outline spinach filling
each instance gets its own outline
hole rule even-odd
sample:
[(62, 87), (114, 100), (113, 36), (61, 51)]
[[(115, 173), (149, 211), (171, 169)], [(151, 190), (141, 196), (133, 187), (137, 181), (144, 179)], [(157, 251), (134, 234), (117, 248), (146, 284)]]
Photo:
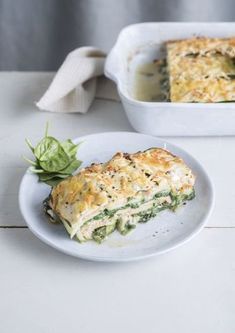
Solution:
[(140, 218), (138, 222), (140, 223), (144, 223), (146, 222), (157, 215), (160, 211), (167, 209), (167, 208), (172, 210), (175, 211), (177, 207), (179, 207), (182, 203), (186, 201), (191, 200), (195, 197), (195, 190), (193, 189), (191, 193), (187, 195), (186, 194), (180, 195), (174, 195), (171, 193), (170, 192), (171, 199), (171, 203), (166, 202), (161, 204), (162, 205), (153, 205), (153, 207), (145, 211), (141, 212), (137, 214)]
[[(123, 235), (125, 235), (135, 228), (137, 223), (144, 223), (148, 222), (151, 218), (155, 217), (157, 214), (163, 210), (168, 209), (175, 211), (177, 207), (179, 207), (182, 203), (186, 201), (191, 200), (195, 197), (195, 190), (193, 189), (191, 193), (187, 194), (179, 195), (167, 192), (160, 192), (163, 194), (161, 195), (158, 194), (153, 197), (158, 198), (165, 196), (170, 195), (171, 199), (171, 203), (166, 201), (160, 204), (154, 203), (152, 207), (144, 211), (132, 215), (132, 218), (136, 218), (135, 222), (127, 221), (121, 217), (118, 217), (116, 221), (112, 225), (100, 227), (93, 231), (92, 238), (99, 243), (100, 243), (111, 233), (116, 229)], [(105, 216), (109, 216), (105, 210), (102, 214)], [(120, 209), (122, 209), (127, 207), (131, 207), (129, 204), (124, 207)], [(133, 208), (138, 208), (141, 204), (141, 202), (138, 206), (134, 206)], [(116, 214), (112, 212), (112, 217)], [(119, 210), (118, 208), (115, 212)]]
[(167, 60), (166, 59), (162, 59), (162, 61), (158, 62), (158, 70), (160, 75), (162, 76), (159, 82), (160, 84), (160, 88), (162, 95), (162, 100), (165, 101), (169, 101), (170, 84), (169, 80), (169, 76), (167, 64)]
[(137, 226), (135, 224), (131, 224), (130, 221), (126, 222), (125, 220), (124, 222), (122, 218), (119, 218), (117, 221), (116, 227), (117, 225), (117, 229), (122, 235), (126, 235), (127, 234)]
[[(127, 221), (118, 216), (116, 220), (114, 218), (114, 223), (110, 225), (100, 227), (94, 230), (92, 234), (92, 239), (98, 243), (102, 243), (106, 238), (110, 234), (116, 229), (123, 235), (125, 235), (135, 228), (137, 223), (145, 223), (158, 214), (159, 212), (168, 208), (174, 211), (184, 202), (188, 200), (192, 200), (195, 196), (195, 190), (193, 189), (190, 194), (178, 195), (168, 191), (163, 191), (156, 194), (154, 196), (150, 201), (158, 198), (170, 196), (172, 202), (170, 203), (166, 201), (160, 204), (156, 202), (154, 202), (152, 207), (138, 213), (132, 215), (135, 221)], [(86, 222), (84, 225), (93, 221), (102, 219), (106, 217), (113, 218), (117, 211), (124, 209), (129, 207), (134, 209), (139, 207), (143, 204), (148, 202), (143, 199), (137, 203), (138, 202), (130, 202), (130, 198), (128, 204), (122, 207), (112, 210), (104, 209), (104, 211)], [(45, 211), (53, 222), (57, 222), (61, 221), (60, 218), (53, 213), (49, 205), (49, 197), (43, 202)]]
[(171, 208), (171, 205), (167, 203), (167, 204), (160, 205), (158, 206), (154, 206), (151, 208), (145, 211), (141, 212), (137, 214), (140, 218), (138, 222), (140, 223), (144, 223), (148, 221), (149, 220), (154, 217), (161, 211), (168, 208)]
[(171, 208), (173, 211), (177, 209), (177, 207), (179, 207), (183, 202), (192, 200), (195, 196), (195, 192), (194, 187), (190, 194), (176, 195), (171, 193), (170, 195), (171, 197), (172, 202), (171, 204)]
[[(85, 223), (87, 223), (93, 220), (98, 220), (102, 219), (106, 217), (113, 217), (117, 211), (122, 210), (126, 208), (138, 208), (143, 204), (148, 202), (143, 199), (139, 202), (130, 202), (131, 201), (129, 197), (129, 204), (128, 202), (126, 205), (116, 209), (111, 210), (105, 209), (104, 210), (104, 211), (97, 215), (92, 218)], [(170, 195), (170, 192), (168, 191), (163, 191), (154, 195), (154, 196), (151, 200), (162, 197)]]
[(102, 243), (108, 235), (112, 233), (115, 229), (116, 227), (116, 223), (114, 223), (114, 224), (106, 226), (103, 226), (98, 228), (93, 231), (92, 236), (93, 240), (94, 240), (98, 243)]

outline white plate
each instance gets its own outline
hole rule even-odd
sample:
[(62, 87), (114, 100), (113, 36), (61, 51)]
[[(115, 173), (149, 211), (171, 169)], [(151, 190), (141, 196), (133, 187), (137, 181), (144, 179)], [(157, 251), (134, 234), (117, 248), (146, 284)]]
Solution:
[(162, 147), (183, 158), (193, 171), (197, 178), (196, 183), (196, 198), (189, 202), (175, 213), (168, 211), (161, 212), (157, 217), (144, 224), (139, 224), (135, 230), (126, 236), (122, 236), (118, 232), (114, 232), (105, 242), (100, 245), (91, 241), (81, 244), (75, 240), (71, 240), (62, 225), (56, 225), (49, 223), (43, 211), (42, 202), (48, 195), (50, 191), (49, 186), (38, 182), (37, 176), (27, 171), (22, 180), (19, 193), (19, 203), (22, 214), (31, 231), (40, 239), (46, 243), (59, 250), (70, 255), (89, 260), (114, 262), (135, 260), (144, 258), (163, 253), (172, 249), (187, 241), (200, 231), (205, 223), (212, 209), (213, 203), (213, 194), (212, 185), (205, 171), (199, 163), (190, 155), (182, 149), (164, 141), (154, 137), (136, 133), (120, 132), (107, 133), (95, 134), (75, 139), (74, 142), (83, 142), (79, 149), (79, 159), (83, 160), (83, 167), (95, 162), (104, 162), (111, 158), (115, 152), (120, 151), (131, 153), (146, 149), (152, 147)]

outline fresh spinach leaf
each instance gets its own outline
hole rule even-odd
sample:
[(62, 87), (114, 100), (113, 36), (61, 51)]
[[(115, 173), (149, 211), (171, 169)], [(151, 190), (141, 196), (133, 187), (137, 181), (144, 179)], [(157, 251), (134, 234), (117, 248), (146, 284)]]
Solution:
[(26, 161), (31, 164), (31, 172), (38, 174), (39, 181), (44, 182), (51, 186), (55, 186), (59, 182), (65, 178), (72, 175), (79, 167), (82, 162), (76, 158), (78, 148), (80, 144), (74, 144), (71, 139), (69, 139), (61, 143), (55, 138), (51, 136), (48, 136), (48, 127), (47, 125), (44, 138), (37, 144), (35, 149), (29, 140), (25, 140), (27, 144), (34, 155), (35, 161), (25, 158)]
[(69, 165), (64, 169), (60, 170), (61, 175), (62, 174), (66, 174), (69, 175), (71, 174), (79, 168), (82, 163), (80, 160), (73, 159), (75, 160), (71, 161)]
[(61, 143), (61, 147), (62, 146), (64, 150), (70, 158), (71, 159), (76, 158), (77, 151), (79, 144), (74, 144), (71, 139), (69, 139)]

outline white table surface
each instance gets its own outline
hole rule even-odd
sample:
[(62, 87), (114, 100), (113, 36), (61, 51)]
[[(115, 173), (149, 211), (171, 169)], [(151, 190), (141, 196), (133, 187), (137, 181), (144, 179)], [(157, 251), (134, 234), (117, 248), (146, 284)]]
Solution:
[(42, 136), (47, 120), (50, 124), (50, 134), (62, 139), (71, 138), (87, 134), (108, 131), (133, 131), (127, 119), (120, 103), (101, 100), (96, 100), (87, 114), (57, 114), (38, 111), (34, 105), (48, 85), (52, 77), (52, 73), (4, 73), (0, 73), (0, 148), (0, 332), (7, 333), (79, 332), (83, 333), (94, 332), (181, 333), (235, 333), (235, 137), (191, 138), (166, 138), (171, 142), (179, 145), (189, 151), (205, 166), (214, 183), (216, 198), (215, 209), (207, 225), (199, 235), (190, 242), (171, 252), (161, 256), (138, 262), (121, 264), (92, 263), (73, 258), (60, 253), (39, 241), (27, 228), (18, 208), (18, 187), (22, 176), (26, 168), (26, 163), (21, 159), (21, 154), (30, 155), (24, 141), (26, 136), (36, 143)]

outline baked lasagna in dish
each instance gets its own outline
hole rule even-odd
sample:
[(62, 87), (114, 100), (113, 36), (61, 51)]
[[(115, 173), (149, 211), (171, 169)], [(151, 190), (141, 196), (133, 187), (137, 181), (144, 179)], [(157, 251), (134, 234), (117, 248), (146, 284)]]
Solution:
[(132, 154), (117, 152), (110, 161), (102, 164), (93, 164), (89, 167), (83, 169), (77, 174), (62, 181), (52, 189), (50, 196), (44, 202), (46, 211), (52, 221), (62, 222), (71, 238), (76, 237), (81, 243), (92, 239), (100, 243), (111, 233), (116, 229), (123, 235), (135, 228), (138, 223), (145, 222), (154, 217), (161, 211), (167, 209), (174, 210), (183, 203), (194, 198), (195, 194), (194, 189), (195, 177), (190, 169), (181, 158), (175, 156), (168, 151), (160, 148), (152, 148), (145, 151)]
[(193, 38), (184, 40), (170, 41), (166, 43), (167, 55), (167, 68), (169, 80), (169, 100), (172, 102), (228, 102), (235, 101), (235, 38), (222, 39), (216, 38)]

